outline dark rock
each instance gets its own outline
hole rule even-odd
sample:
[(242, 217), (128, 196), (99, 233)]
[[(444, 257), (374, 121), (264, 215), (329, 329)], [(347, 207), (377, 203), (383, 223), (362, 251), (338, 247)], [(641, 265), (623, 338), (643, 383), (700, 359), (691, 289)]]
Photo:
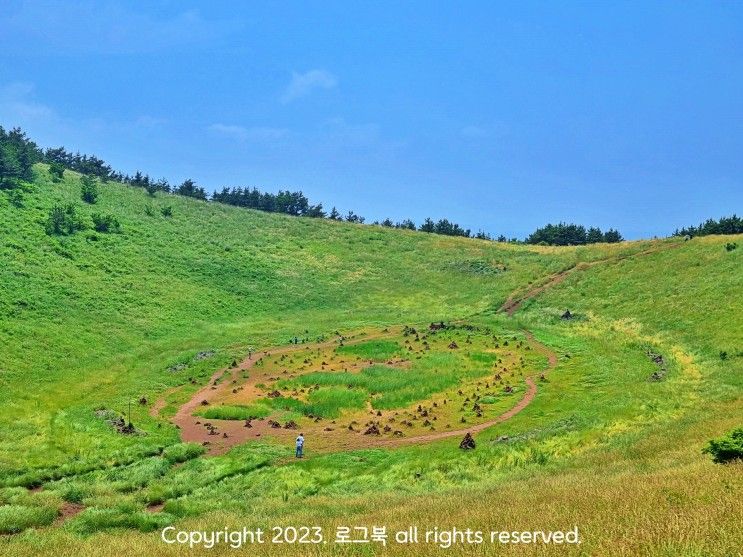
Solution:
[(474, 439), (469, 432), (464, 436), (464, 437), (460, 443), (459, 447), (464, 450), (468, 450), (475, 449), (476, 445)]

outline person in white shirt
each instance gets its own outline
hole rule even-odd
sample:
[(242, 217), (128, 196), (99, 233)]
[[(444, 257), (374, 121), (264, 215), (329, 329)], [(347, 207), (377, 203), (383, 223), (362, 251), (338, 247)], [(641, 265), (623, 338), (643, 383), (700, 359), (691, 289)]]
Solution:
[(303, 453), (304, 439), (303, 433), (300, 433), (296, 440), (296, 458), (301, 458), (303, 457)]

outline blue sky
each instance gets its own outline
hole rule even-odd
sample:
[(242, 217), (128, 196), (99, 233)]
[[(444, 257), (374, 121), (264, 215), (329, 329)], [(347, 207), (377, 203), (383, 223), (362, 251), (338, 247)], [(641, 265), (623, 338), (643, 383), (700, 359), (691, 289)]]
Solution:
[(23, 126), (39, 144), (95, 153), (126, 173), (139, 169), (177, 182), (189, 176), (208, 189), (251, 184), (273, 192), (279, 188), (301, 189), (313, 200), (365, 215), (367, 219), (447, 217), (471, 229), (522, 237), (540, 225), (561, 220), (618, 228), (629, 238), (664, 235), (681, 226), (743, 210), (743, 3), (735, 3), (323, 2), (238, 3), (234, 2), (23, 2), (3, 0), (0, 10), (0, 124)]

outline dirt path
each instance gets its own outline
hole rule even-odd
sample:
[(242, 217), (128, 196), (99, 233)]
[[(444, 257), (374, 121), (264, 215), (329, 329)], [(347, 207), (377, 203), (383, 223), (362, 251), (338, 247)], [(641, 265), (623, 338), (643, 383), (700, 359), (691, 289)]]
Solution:
[[(182, 441), (205, 444), (208, 455), (217, 455), (225, 453), (233, 446), (266, 436), (293, 438), (295, 432), (272, 428), (267, 420), (253, 420), (249, 429), (242, 420), (218, 420), (193, 416), (194, 412), (203, 405), (203, 401), (209, 402), (217, 399), (231, 390), (241, 373), (251, 369), (262, 357), (271, 357), (307, 349), (326, 348), (335, 345), (335, 340), (322, 343), (286, 346), (255, 354), (241, 363), (236, 368), (219, 370), (212, 375), (208, 383), (200, 389), (185, 403), (178, 410), (171, 420), (180, 430)], [(429, 442), (463, 435), (468, 432), (476, 433), (508, 420), (526, 408), (536, 396), (538, 389), (533, 376), (526, 376), (526, 391), (517, 404), (493, 419), (467, 427), (406, 437), (368, 436), (360, 432), (352, 433), (342, 428), (322, 434), (323, 441), (334, 449), (330, 452), (379, 447), (392, 447)], [(539, 373), (545, 373), (557, 365), (557, 354), (536, 340), (530, 331), (525, 331), (527, 340), (534, 350), (545, 355), (548, 360), (547, 368)], [(347, 344), (395, 335), (389, 332), (363, 336), (347, 340)], [(249, 378), (241, 384), (244, 389), (255, 389), (260, 377)], [(162, 399), (153, 404), (152, 409), (165, 407)], [(208, 422), (217, 428), (213, 434), (204, 426)]]
[[(251, 357), (245, 359), (235, 368), (220, 369), (212, 375), (207, 383), (192, 395), (188, 401), (180, 406), (176, 414), (171, 418), (171, 422), (179, 428), (182, 441), (205, 444), (208, 455), (221, 455), (234, 446), (276, 432), (265, 420), (255, 420), (250, 428), (246, 428), (243, 420), (220, 420), (204, 418), (192, 415), (197, 409), (229, 393), (237, 382), (241, 374), (249, 370), (261, 359), (308, 349), (314, 350), (336, 346), (336, 339), (319, 343), (291, 345), (253, 353)], [(345, 338), (344, 343), (350, 344), (393, 336), (395, 333), (390, 331)], [(151, 416), (156, 417), (166, 405), (165, 396), (180, 387), (168, 391), (154, 403), (150, 410)], [(258, 377), (250, 377), (240, 385), (246, 390), (257, 390)], [(205, 426), (206, 422), (216, 426), (216, 434), (212, 434)]]
[(522, 293), (514, 293), (505, 301), (498, 311), (507, 313), (510, 318), (522, 305), (526, 301), (537, 296), (546, 290), (562, 282), (571, 274), (577, 271), (585, 270), (597, 265), (605, 263), (615, 263), (632, 257), (645, 256), (683, 246), (683, 242), (676, 242), (654, 247), (632, 254), (619, 255), (593, 261), (578, 263), (562, 271), (548, 277), (545, 282), (537, 286), (533, 287)]
[[(395, 446), (421, 442), (429, 442), (452, 437), (458, 437), (468, 433), (478, 433), (488, 428), (508, 420), (526, 408), (534, 399), (538, 390), (537, 385), (532, 376), (528, 376), (524, 379), (528, 389), (519, 402), (507, 411), (492, 419), (479, 424), (464, 428), (439, 432), (412, 437), (402, 438), (382, 439), (370, 445), (374, 446)], [(525, 331), (529, 344), (537, 351), (545, 355), (548, 359), (547, 368), (540, 373), (546, 373), (557, 365), (557, 354), (546, 346), (537, 341), (530, 331)]]

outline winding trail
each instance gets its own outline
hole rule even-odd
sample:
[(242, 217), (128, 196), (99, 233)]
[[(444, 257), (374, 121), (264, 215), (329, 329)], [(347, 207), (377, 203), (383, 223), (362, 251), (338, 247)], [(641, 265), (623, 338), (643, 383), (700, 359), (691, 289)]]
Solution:
[(564, 281), (567, 277), (575, 272), (585, 270), (597, 265), (607, 263), (615, 263), (629, 258), (646, 256), (676, 248), (685, 245), (683, 241), (672, 242), (674, 243), (669, 242), (640, 251), (636, 253), (622, 254), (587, 262), (580, 262), (564, 270), (547, 277), (546, 281), (537, 286), (528, 289), (524, 292), (511, 294), (499, 309), (498, 312), (505, 312), (510, 318), (521, 307), (524, 302), (539, 295), (546, 290)]
[[(251, 357), (246, 358), (235, 368), (220, 369), (212, 375), (207, 383), (192, 395), (190, 399), (180, 407), (170, 421), (179, 428), (182, 441), (186, 442), (207, 443), (207, 453), (213, 455), (223, 454), (233, 446), (276, 432), (264, 421), (255, 421), (250, 429), (244, 427), (244, 420), (225, 420), (209, 419), (193, 415), (194, 410), (202, 406), (203, 401), (209, 403), (231, 391), (241, 374), (249, 370), (263, 358), (293, 353), (302, 350), (328, 348), (336, 345), (336, 339), (318, 343), (290, 345), (253, 353)], [(348, 344), (394, 336), (393, 332), (381, 332), (345, 338), (344, 342)], [(253, 376), (241, 383), (243, 389), (258, 393), (257, 384), (260, 378)], [(165, 398), (160, 398), (151, 406), (150, 413), (153, 417), (158, 417), (160, 412), (166, 405)], [(218, 425), (219, 435), (210, 435), (203, 425), (206, 421)], [(177, 387), (166, 392), (163, 397), (179, 388)]]
[[(402, 445), (420, 442), (428, 442), (453, 437), (458, 437), (468, 433), (478, 433), (488, 428), (508, 420), (513, 417), (531, 404), (537, 394), (538, 388), (533, 376), (528, 376), (524, 379), (527, 386), (526, 392), (516, 405), (495, 418), (470, 427), (433, 433), (412, 437), (380, 440), (375, 446)], [(547, 357), (548, 361), (547, 367), (540, 373), (545, 374), (556, 366), (558, 361), (557, 354), (545, 345), (536, 340), (530, 331), (524, 330), (527, 340), (534, 349)]]
[[(202, 405), (202, 401), (211, 402), (230, 391), (240, 374), (250, 369), (263, 357), (280, 355), (308, 349), (326, 348), (335, 345), (334, 341), (320, 343), (288, 346), (268, 350), (245, 360), (235, 368), (219, 370), (212, 375), (208, 383), (193, 394), (189, 400), (181, 406), (171, 420), (180, 430), (181, 438), (184, 442), (207, 443), (207, 453), (211, 455), (223, 454), (234, 446), (265, 436), (287, 434), (294, 436), (293, 432), (270, 428), (266, 420), (254, 420), (251, 428), (245, 428), (243, 420), (225, 420), (209, 419), (192, 415)], [(333, 451), (380, 447), (391, 447), (430, 442), (448, 438), (462, 436), (468, 432), (476, 433), (508, 420), (526, 408), (535, 399), (538, 389), (534, 376), (526, 376), (526, 391), (516, 405), (496, 417), (478, 424), (466, 427), (406, 437), (388, 437), (364, 435), (360, 432), (352, 433), (343, 429), (323, 433), (323, 438), (333, 446)], [(536, 340), (530, 331), (524, 331), (528, 342), (533, 349), (547, 357), (547, 368), (537, 373), (546, 373), (557, 365), (557, 354)], [(349, 344), (394, 335), (394, 333), (382, 333), (373, 335), (365, 335), (345, 342)], [(260, 377), (252, 377), (241, 384), (246, 389), (255, 389)], [(161, 398), (150, 408), (154, 416), (166, 404)], [(217, 427), (218, 435), (211, 434), (203, 425), (208, 421)]]

